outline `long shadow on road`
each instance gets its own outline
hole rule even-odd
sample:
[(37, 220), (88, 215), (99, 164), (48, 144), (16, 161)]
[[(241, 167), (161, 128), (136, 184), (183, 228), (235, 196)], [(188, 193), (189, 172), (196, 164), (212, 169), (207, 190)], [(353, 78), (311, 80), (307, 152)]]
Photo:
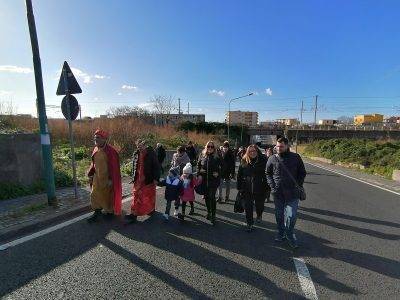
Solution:
[[(266, 206), (266, 217), (271, 217), (271, 222), (264, 221), (250, 234), (245, 232), (237, 222), (244, 221), (244, 216), (220, 209), (217, 214), (222, 217), (214, 228), (197, 217), (182, 224), (173, 221), (167, 224), (163, 223), (158, 213), (151, 218), (128, 227), (123, 227), (118, 220), (91, 225), (81, 222), (5, 251), (0, 253), (1, 259), (0, 282), (0, 296), (4, 296), (33, 280), (42, 276), (59, 266), (68, 262), (101, 244), (105, 246), (178, 291), (191, 298), (207, 298), (208, 296), (191, 285), (162, 270), (152, 263), (125, 249), (110, 240), (106, 237), (112, 230), (132, 240), (147, 244), (180, 257), (212, 273), (244, 283), (262, 292), (266, 297), (299, 298), (298, 294), (282, 288), (258, 272), (245, 266), (235, 258), (228, 258), (215, 251), (217, 249), (268, 265), (285, 271), (294, 272), (292, 259), (294, 253), (273, 243), (274, 231), (273, 210)], [(331, 258), (379, 273), (396, 279), (400, 278), (399, 262), (379, 256), (346, 249), (333, 248), (331, 242), (303, 231), (297, 230), (304, 247), (294, 254), (300, 256)], [(329, 277), (330, 276), (315, 266), (310, 266), (314, 281), (331, 290), (354, 295), (358, 294), (357, 290)], [(307, 219), (311, 222), (322, 223), (326, 220), (314, 217)], [(197, 211), (203, 212), (202, 204), (196, 206)], [(301, 218), (308, 217), (302, 213)]]

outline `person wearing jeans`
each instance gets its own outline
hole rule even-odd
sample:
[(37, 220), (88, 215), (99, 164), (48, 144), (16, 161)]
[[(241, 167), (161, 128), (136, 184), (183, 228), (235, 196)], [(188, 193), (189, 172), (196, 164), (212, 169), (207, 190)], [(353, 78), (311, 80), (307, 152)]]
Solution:
[(306, 171), (300, 155), (291, 152), (286, 138), (282, 137), (277, 140), (276, 148), (277, 154), (269, 157), (266, 169), (268, 184), (271, 190), (271, 195), (275, 204), (275, 214), (278, 232), (275, 241), (280, 242), (286, 239), (292, 248), (298, 248), (297, 240), (294, 231), (297, 215), (297, 210), (301, 192), (298, 188), (303, 186), (304, 180), (306, 176)]
[(293, 237), (294, 235), (294, 229), (297, 218), (297, 212), (299, 201), (299, 199), (294, 199), (288, 202), (280, 201), (275, 201), (275, 216), (279, 234), (280, 232), (280, 236), (284, 236)]

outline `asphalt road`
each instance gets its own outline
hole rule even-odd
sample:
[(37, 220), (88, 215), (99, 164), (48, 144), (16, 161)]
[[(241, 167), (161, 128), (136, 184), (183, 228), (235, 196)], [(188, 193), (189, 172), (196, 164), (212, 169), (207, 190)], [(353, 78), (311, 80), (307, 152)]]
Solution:
[[(243, 215), (233, 213), (233, 201), (218, 206), (217, 224), (214, 228), (204, 219), (205, 208), (201, 200), (196, 205), (196, 215), (183, 223), (172, 217), (168, 223), (164, 223), (160, 212), (131, 226), (123, 226), (119, 220), (89, 224), (84, 220), (0, 252), (0, 297), (12, 299), (40, 299), (181, 298), (223, 298), (236, 299), (275, 298), (279, 299), (313, 297), (307, 294), (294, 263), (294, 259), (304, 259), (318, 298), (323, 299), (353, 298), (384, 299), (400, 298), (400, 196), (306, 164), (308, 174), (306, 180), (307, 200), (301, 203), (297, 228), (297, 236), (302, 247), (294, 252), (285, 244), (278, 244), (273, 241), (275, 231), (273, 204), (267, 203), (263, 222), (251, 233), (245, 232)], [(156, 208), (159, 212), (163, 211), (162, 190), (158, 190), (160, 197)]]

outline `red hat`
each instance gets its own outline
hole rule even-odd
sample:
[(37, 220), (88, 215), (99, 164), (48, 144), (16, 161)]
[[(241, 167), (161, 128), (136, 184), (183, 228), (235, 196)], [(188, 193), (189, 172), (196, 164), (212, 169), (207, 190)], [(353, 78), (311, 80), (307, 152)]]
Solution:
[(97, 129), (94, 134), (96, 137), (96, 135), (101, 137), (102, 138), (107, 139), (109, 136), (109, 134), (105, 131), (101, 129)]

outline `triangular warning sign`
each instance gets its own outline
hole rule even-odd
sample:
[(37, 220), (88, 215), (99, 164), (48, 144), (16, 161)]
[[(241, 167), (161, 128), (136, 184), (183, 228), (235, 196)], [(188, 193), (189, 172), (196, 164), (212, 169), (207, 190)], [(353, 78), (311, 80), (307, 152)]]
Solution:
[[(69, 66), (67, 62), (65, 60), (63, 67), (60, 77), (56, 95), (66, 95), (67, 89), (69, 93), (70, 94), (75, 94), (82, 93), (82, 91), (78, 83)], [(65, 84), (64, 75), (63, 77), (64, 71), (65, 70), (67, 78), (67, 87)]]

